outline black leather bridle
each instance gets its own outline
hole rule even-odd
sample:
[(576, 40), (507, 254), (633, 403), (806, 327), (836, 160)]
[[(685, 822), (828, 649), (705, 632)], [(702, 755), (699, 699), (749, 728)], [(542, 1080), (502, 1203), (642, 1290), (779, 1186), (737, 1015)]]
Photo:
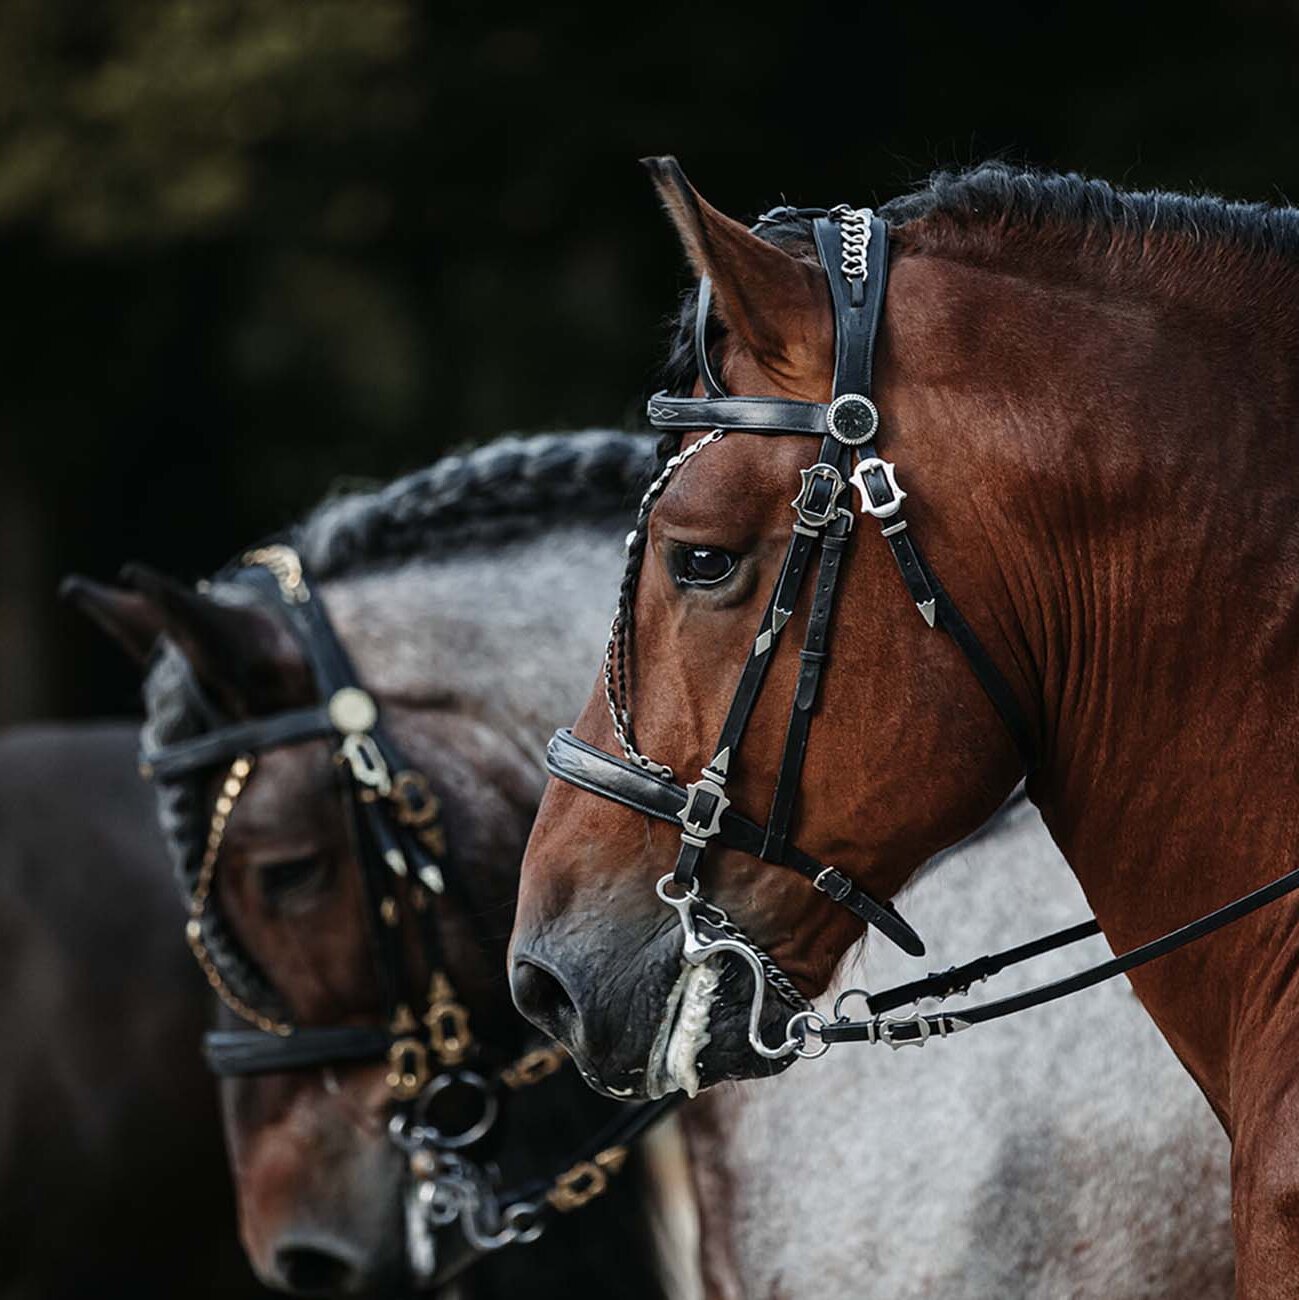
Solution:
[[(887, 1016), (886, 1012), (909, 1003), (967, 993), (973, 983), (1034, 956), (1101, 933), (1094, 919), (878, 994), (852, 988), (837, 999), (832, 1020), (813, 1009), (771, 959), (699, 891), (698, 874), (709, 847), (715, 843), (800, 873), (824, 894), (912, 955), (923, 955), (924, 944), (891, 904), (877, 901), (838, 870), (791, 844), (790, 829), (827, 649), (839, 573), (854, 517), (839, 501), (851, 483), (859, 495), (861, 513), (875, 518), (912, 601), (928, 626), (951, 635), (1003, 722), (1028, 774), (1038, 763), (1034, 732), (1016, 695), (927, 563), (905, 519), (894, 466), (878, 455), (879, 416), (871, 396), (873, 354), (888, 276), (888, 226), (868, 209), (774, 209), (752, 228), (809, 218), (817, 255), (828, 281), (836, 324), (832, 402), (729, 395), (711, 369), (707, 341), (710, 283), (700, 279), (694, 328), (695, 364), (702, 397), (680, 397), (659, 391), (648, 403), (649, 422), (658, 430), (712, 430), (670, 459), (641, 502), (638, 530), (673, 472), (702, 449), (731, 432), (820, 438), (818, 459), (804, 471), (785, 561), (747, 657), (714, 753), (697, 780), (681, 787), (670, 769), (636, 750), (628, 701), (620, 690), (630, 638), (630, 604), (616, 615), (605, 663), (605, 689), (621, 759), (559, 730), (551, 740), (546, 761), (552, 776), (651, 817), (681, 824), (681, 843), (674, 871), (657, 882), (658, 897), (679, 914), (685, 962), (698, 965), (721, 953), (731, 953), (749, 965), (755, 981), (749, 1021), (749, 1045), (763, 1057), (820, 1056), (833, 1042), (862, 1041), (912, 1046), (1066, 996), (1178, 949), (1299, 888), (1299, 870), (1143, 946), (1056, 982), (960, 1012)], [(816, 545), (821, 553), (781, 761), (765, 827), (732, 811), (725, 787), (778, 640), (794, 609)], [(760, 1030), (765, 984), (798, 1010), (788, 1020), (783, 1043), (773, 1047), (763, 1041)], [(872, 1018), (853, 1022), (841, 1010), (852, 997), (865, 999)]]
[[(666, 1111), (662, 1103), (634, 1108), (581, 1145), (558, 1171), (502, 1194), (468, 1154), (490, 1134), (509, 1094), (542, 1081), (568, 1063), (562, 1047), (544, 1042), (492, 1069), (447, 971), (439, 932), (438, 899), (459, 884), (448, 859), (439, 803), (422, 772), (408, 764), (383, 725), (377, 703), (361, 683), (295, 550), (279, 543), (252, 550), (222, 578), (244, 588), (289, 629), (310, 667), (320, 703), (244, 721), (218, 720), (210, 731), (141, 754), (141, 773), (163, 783), (225, 771), (216, 798), (186, 928), (187, 939), (214, 992), (252, 1028), (210, 1030), (203, 1039), (206, 1063), (218, 1077), (245, 1076), (386, 1061), (392, 1104), (390, 1137), (408, 1155), (420, 1214), (436, 1228), (458, 1219), (472, 1247), (482, 1251), (537, 1239), (548, 1214), (575, 1209), (601, 1193), (626, 1159), (626, 1145)], [(383, 1020), (373, 1025), (297, 1026), (252, 1004), (238, 993), (206, 938), (216, 870), (227, 823), (261, 752), (322, 737), (335, 742), (335, 759), (344, 774)], [(408, 922), (418, 935), (427, 986), (418, 988), (405, 951)], [(201, 712), (214, 719), (217, 711), (204, 699)], [(460, 889), (466, 915), (476, 913)]]

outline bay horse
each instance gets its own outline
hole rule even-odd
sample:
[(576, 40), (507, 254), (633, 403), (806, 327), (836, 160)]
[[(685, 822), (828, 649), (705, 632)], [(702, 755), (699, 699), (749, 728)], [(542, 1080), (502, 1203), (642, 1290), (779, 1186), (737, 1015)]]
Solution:
[[(1299, 353), (1299, 219), (1292, 211), (1165, 194), (1127, 194), (1100, 182), (988, 165), (932, 183), (880, 209), (886, 230), (853, 212), (860, 267), (888, 250), (870, 286), (879, 310), (872, 402), (857, 399), (842, 444), (879, 436), (887, 454), (853, 471), (868, 514), (908, 499), (905, 515), (849, 537), (833, 502), (823, 517), (847, 552), (831, 637), (805, 646), (823, 680), (811, 739), (788, 705), (809, 661), (779, 640), (734, 767), (716, 746), (735, 684), (763, 634), (821, 611), (812, 591), (762, 622), (786, 552), (791, 495), (808, 510), (809, 440), (702, 429), (668, 436), (661, 479), (636, 529), (606, 690), (598, 688), (552, 760), (570, 779), (547, 788), (524, 863), (511, 964), (516, 1004), (572, 1051), (590, 1080), (621, 1098), (774, 1072), (794, 1058), (761, 1058), (750, 1045), (771, 1024), (810, 1030), (827, 1017), (809, 1008), (867, 919), (912, 953), (924, 946), (888, 902), (928, 858), (987, 820), (1036, 756), (1028, 787), (1111, 943), (1120, 952), (1207, 914), (1292, 869), (1299, 820), (1288, 794), (1294, 776), (1299, 487), (1290, 462)], [(1294, 931), (1299, 904), (1293, 895), (1130, 975), (1136, 993), (1231, 1135), (1238, 1293), (1252, 1298), (1291, 1295), (1299, 1259), (1299, 1105)], [(711, 284), (714, 332), (681, 339), (673, 392), (709, 396), (721, 385), (782, 416), (835, 395), (836, 319), (818, 220), (787, 208), (752, 231), (704, 203), (670, 159), (650, 166), (695, 271)], [(683, 970), (680, 932), (696, 899), (663, 879), (728, 815), (731, 825), (772, 814), (781, 851), (795, 795), (797, 854), (766, 854), (799, 870), (765, 868), (760, 824), (706, 866), (710, 926), (729, 954)], [(630, 807), (608, 801), (605, 755), (621, 750), (635, 776), (703, 772), (686, 837)], [(807, 748), (795, 791), (779, 778), (788, 736)], [(760, 952), (765, 1009), (743, 990)], [(933, 568), (902, 556), (904, 521)], [(947, 636), (955, 611), (982, 660)], [(585, 765), (603, 774), (580, 789), (570, 778)], [(669, 392), (652, 420), (680, 411)], [(887, 1042), (926, 1041), (919, 1027)]]
[(0, 1039), (4, 1043), (0, 1097), (0, 1296), (76, 1300), (92, 1294), (170, 1300), (174, 1297), (265, 1297), (239, 1250), (215, 1099), (194, 1046), (207, 1016), (206, 1003), (175, 921), (175, 899), (165, 844), (153, 821), (152, 796), (137, 776), (138, 722), (34, 723), (0, 732)]
[[(429, 1158), (390, 1132), (396, 1085), (413, 1068), (407, 1055), (352, 1066), (342, 1061), (244, 1074), (227, 1064), (220, 1091), (243, 1242), (260, 1279), (304, 1296), (453, 1288), (461, 1296), (664, 1293), (646, 1203), (644, 1160), (633, 1145), (623, 1171), (565, 1179), (585, 1144), (627, 1111), (593, 1095), (512, 1009), (503, 967), (522, 849), (544, 778), (545, 735), (574, 709), (602, 641), (600, 604), (589, 593), (615, 590), (625, 513), (653, 462), (650, 442), (599, 432), (499, 441), (373, 491), (332, 499), (256, 554), (295, 554), (359, 680), (380, 706), (386, 730), (439, 801), (445, 894), (431, 902), (465, 1051), (465, 1070), (516, 1071), (494, 1127), (455, 1158), (557, 1207), (536, 1242), (504, 1249), (471, 1235), (464, 1219), (412, 1198), (418, 1160)], [(239, 1015), (268, 1030), (251, 1034), (254, 1053), (310, 1041), (311, 1031), (374, 1023), (382, 1007), (363, 881), (365, 823), (349, 824), (342, 768), (325, 738), (257, 746), (236, 801), (224, 760), (178, 780), (158, 772), (158, 816), (184, 898), (191, 901), (191, 940), (213, 986)], [(277, 611), (227, 570), (197, 589), (134, 565), (119, 588), (75, 580), (70, 595), (139, 657), (149, 651), (143, 752), (156, 766), (167, 749), (314, 706), (311, 645), (294, 640)], [(192, 907), (218, 816), (222, 831), (201, 926)], [(229, 1010), (222, 1018), (241, 1052), (249, 1042)], [(211, 1059), (230, 1054), (229, 1034), (209, 1037)], [(452, 1110), (471, 1109), (474, 1099), (453, 1092), (466, 1073), (453, 1074)], [(424, 957), (414, 936), (399, 930), (413, 967)], [(539, 672), (547, 661), (572, 665), (567, 672)], [(279, 1017), (302, 1027), (279, 1038)]]

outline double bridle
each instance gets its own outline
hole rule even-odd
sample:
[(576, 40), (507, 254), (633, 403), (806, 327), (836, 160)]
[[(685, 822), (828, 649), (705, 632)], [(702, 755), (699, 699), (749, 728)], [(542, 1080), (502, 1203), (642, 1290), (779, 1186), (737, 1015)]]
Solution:
[[(252, 1028), (209, 1031), (203, 1052), (211, 1072), (224, 1078), (386, 1061), (391, 1100), (390, 1139), (407, 1155), (411, 1176), (406, 1215), (417, 1271), (432, 1277), (436, 1263), (432, 1230), (458, 1221), (469, 1245), (479, 1252), (539, 1238), (549, 1214), (574, 1210), (604, 1192), (627, 1158), (629, 1143), (665, 1112), (662, 1103), (638, 1107), (584, 1141), (558, 1171), (505, 1191), (470, 1154), (492, 1133), (507, 1097), (558, 1072), (569, 1058), (559, 1045), (543, 1043), (493, 1069), (447, 972), (439, 929), (438, 900), (459, 883), (449, 863), (440, 803), (422, 772), (407, 763), (381, 722), (377, 702), (361, 684), (295, 549), (275, 543), (252, 550), (224, 578), (246, 589), (288, 627), (309, 665), (320, 703), (245, 721), (221, 720), (190, 675), (185, 681), (201, 711), (216, 723), (209, 731), (142, 754), (140, 771), (150, 779), (169, 783), (225, 770), (212, 811), (186, 920), (186, 939), (209, 984), (229, 1009)], [(381, 1025), (298, 1026), (240, 996), (211, 941), (213, 889), (227, 824), (262, 752), (318, 738), (331, 739), (348, 788), (346, 798), (361, 875), (368, 933), (384, 1012)], [(426, 984), (410, 969), (404, 941), (408, 925), (418, 933)], [(460, 888), (467, 915), (476, 915)]]
[[(747, 657), (714, 753), (696, 780), (681, 787), (670, 769), (636, 749), (626, 684), (634, 599), (626, 599), (615, 616), (605, 656), (604, 689), (621, 759), (560, 730), (548, 745), (547, 764), (552, 776), (651, 817), (681, 825), (676, 868), (657, 882), (657, 896), (677, 913), (683, 935), (683, 961), (694, 966), (727, 952), (744, 961), (754, 977), (747, 1036), (753, 1051), (768, 1059), (821, 1056), (834, 1042), (862, 1041), (914, 1046), (1066, 996), (1153, 960), (1219, 929), (1299, 887), (1299, 869), (1177, 930), (1061, 980), (965, 1010), (893, 1017), (886, 1012), (928, 999), (966, 994), (973, 984), (1022, 961), (1101, 933), (1094, 919), (876, 994), (853, 988), (838, 997), (832, 1019), (813, 1009), (769, 956), (702, 894), (697, 878), (708, 849), (715, 843), (795, 872), (912, 956), (925, 953), (921, 939), (890, 903), (881, 903), (835, 868), (791, 844), (790, 829), (824, 664), (839, 575), (855, 516), (840, 501), (850, 484), (858, 492), (860, 512), (876, 520), (910, 597), (927, 626), (950, 635), (1003, 722), (1028, 774), (1037, 766), (1035, 735), (1016, 695), (927, 563), (908, 525), (894, 465), (878, 455), (879, 414), (870, 397), (874, 348), (888, 276), (888, 226), (869, 210), (841, 206), (830, 210), (778, 208), (760, 218), (753, 231), (793, 219), (810, 219), (817, 256), (828, 281), (836, 323), (833, 396), (829, 403), (727, 394), (712, 368), (706, 343), (711, 286), (706, 275), (699, 284), (694, 330), (695, 364), (702, 397), (677, 397), (662, 390), (648, 401), (649, 423), (659, 430), (712, 430), (669, 459), (642, 499), (633, 539), (642, 534), (654, 503), (681, 465), (731, 432), (819, 437), (820, 449), (792, 503), (795, 518), (783, 565)], [(765, 826), (734, 812), (726, 788), (778, 640), (794, 610), (816, 546), (820, 557), (781, 762)], [(767, 988), (793, 1007), (781, 1044), (768, 1046), (760, 1031)], [(853, 1022), (842, 1009), (857, 997), (865, 1001), (871, 1018)], [(633, 595), (644, 546), (630, 552), (627, 588)]]

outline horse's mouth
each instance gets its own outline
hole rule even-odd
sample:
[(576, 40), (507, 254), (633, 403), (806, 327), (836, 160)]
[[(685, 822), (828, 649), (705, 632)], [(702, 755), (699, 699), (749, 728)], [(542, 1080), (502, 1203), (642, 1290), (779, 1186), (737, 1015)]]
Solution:
[(656, 1035), (650, 1049), (644, 1084), (646, 1095), (654, 1100), (678, 1089), (693, 1098), (700, 1089), (699, 1061), (711, 1038), (709, 1027), (712, 1007), (720, 980), (720, 958), (711, 958), (696, 966), (682, 960), (680, 973), (668, 995)]

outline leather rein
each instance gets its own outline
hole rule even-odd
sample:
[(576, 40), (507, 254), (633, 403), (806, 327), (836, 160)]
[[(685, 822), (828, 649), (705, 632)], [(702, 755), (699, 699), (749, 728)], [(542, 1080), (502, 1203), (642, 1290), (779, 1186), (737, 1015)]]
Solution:
[[(446, 968), (438, 926), (438, 900), (457, 884), (448, 856), (439, 800), (420, 771), (408, 764), (382, 724), (376, 699), (363, 688), (296, 551), (278, 543), (249, 551), (226, 577), (249, 590), (288, 627), (308, 662), (321, 703), (243, 722), (218, 721), (211, 731), (141, 754), (141, 773), (163, 783), (226, 769), (213, 808), (184, 933), (213, 991), (250, 1028), (210, 1030), (204, 1037), (204, 1056), (211, 1072), (226, 1078), (386, 1061), (391, 1104), (389, 1138), (407, 1155), (412, 1181), (406, 1219), (431, 1277), (436, 1255), (430, 1230), (458, 1221), (470, 1245), (480, 1252), (539, 1238), (549, 1214), (576, 1209), (603, 1193), (628, 1156), (627, 1146), (671, 1107), (660, 1102), (639, 1106), (593, 1134), (554, 1172), (503, 1192), (468, 1154), (492, 1133), (508, 1095), (541, 1082), (563, 1068), (569, 1059), (561, 1046), (545, 1043), (490, 1071)], [(368, 934), (384, 1011), (381, 1025), (298, 1026), (250, 1004), (236, 992), (205, 937), (220, 850), (231, 814), (262, 752), (320, 737), (331, 740), (348, 789), (346, 798), (363, 885)], [(417, 988), (406, 958), (404, 936), (407, 917), (418, 934), (428, 986)]]
[[(828, 282), (836, 321), (833, 397), (829, 403), (729, 395), (712, 369), (706, 342), (711, 283), (700, 278), (694, 330), (696, 370), (703, 396), (682, 398), (660, 391), (648, 401), (649, 423), (658, 430), (711, 430), (669, 460), (640, 503), (638, 530), (672, 475), (693, 456), (730, 433), (820, 438), (817, 461), (803, 471), (786, 558), (752, 643), (713, 756), (695, 781), (679, 786), (670, 769), (635, 748), (629, 704), (621, 687), (630, 640), (630, 607), (614, 617), (604, 669), (605, 696), (622, 757), (610, 755), (561, 729), (548, 745), (547, 769), (560, 780), (653, 818), (681, 825), (676, 868), (657, 882), (657, 896), (677, 913), (683, 934), (683, 961), (694, 966), (726, 952), (745, 962), (754, 977), (747, 1038), (753, 1051), (768, 1059), (821, 1056), (833, 1043), (853, 1041), (915, 1046), (1064, 997), (1169, 954), (1299, 889), (1299, 869), (1157, 939), (1057, 981), (961, 1011), (891, 1016), (888, 1012), (926, 999), (959, 996), (1003, 969), (1101, 933), (1095, 918), (876, 994), (850, 988), (836, 999), (832, 1019), (815, 1010), (769, 956), (702, 894), (697, 875), (713, 843), (800, 873), (836, 903), (914, 957), (924, 954), (924, 944), (891, 903), (878, 901), (838, 870), (790, 843), (790, 829), (827, 649), (840, 566), (854, 522), (853, 512), (839, 503), (850, 484), (858, 492), (860, 513), (876, 520), (910, 598), (928, 627), (949, 634), (996, 710), (1030, 775), (1038, 763), (1034, 731), (1014, 692), (925, 559), (908, 525), (894, 465), (877, 454), (880, 416), (871, 398), (874, 348), (888, 280), (888, 226), (868, 209), (777, 209), (762, 216), (752, 230), (794, 218), (810, 218), (817, 256)], [(817, 546), (819, 564), (780, 766), (765, 826), (734, 812), (725, 788), (777, 642), (793, 611)], [(762, 1039), (761, 1018), (768, 989), (792, 1009), (781, 1044), (770, 1045)], [(864, 1000), (870, 1018), (853, 1020), (843, 1010), (854, 999)]]

